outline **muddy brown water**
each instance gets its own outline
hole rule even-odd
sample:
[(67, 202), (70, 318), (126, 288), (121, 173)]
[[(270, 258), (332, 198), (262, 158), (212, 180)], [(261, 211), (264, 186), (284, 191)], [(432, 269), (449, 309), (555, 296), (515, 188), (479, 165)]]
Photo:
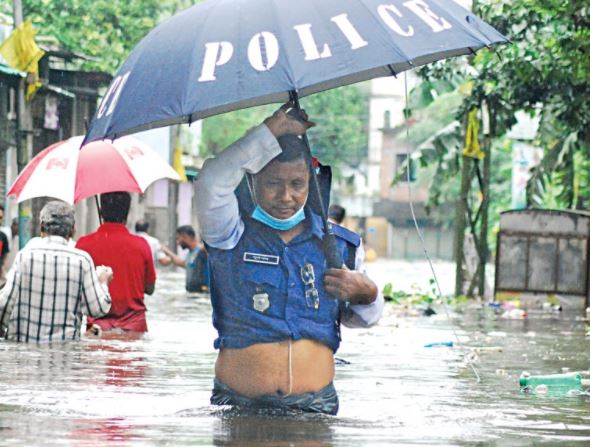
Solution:
[[(518, 378), (523, 369), (535, 374), (589, 369), (590, 340), (583, 315), (574, 313), (531, 312), (526, 320), (504, 319), (492, 309), (478, 304), (451, 311), (450, 321), (440, 307), (439, 314), (427, 318), (389, 305), (379, 326), (366, 330), (345, 330), (339, 357), (350, 363), (337, 366), (336, 386), (340, 397), (340, 412), (338, 417), (244, 413), (209, 406), (215, 355), (212, 345), (216, 334), (211, 325), (211, 309), (206, 297), (189, 297), (183, 291), (183, 272), (162, 272), (155, 296), (147, 298), (149, 334), (141, 339), (86, 340), (75, 344), (29, 345), (0, 342), (0, 446), (64, 445), (87, 446), (122, 445), (284, 446), (489, 445), (590, 445), (590, 395), (570, 396), (525, 395), (518, 390)], [(455, 340), (457, 336), (464, 347), (493, 346), (503, 350), (467, 354), (481, 380), (466, 362), (467, 348), (424, 348), (427, 343)], [(411, 267), (407, 269), (419, 278), (429, 276)]]

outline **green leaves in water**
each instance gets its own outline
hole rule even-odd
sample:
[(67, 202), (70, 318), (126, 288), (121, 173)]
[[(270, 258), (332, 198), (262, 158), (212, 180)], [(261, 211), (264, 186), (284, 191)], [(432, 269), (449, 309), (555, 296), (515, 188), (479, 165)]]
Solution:
[(394, 304), (413, 306), (425, 306), (429, 307), (433, 304), (442, 303), (443, 298), (447, 305), (458, 306), (466, 304), (468, 299), (465, 295), (455, 296), (450, 296), (444, 297), (440, 296), (437, 289), (435, 278), (429, 278), (429, 290), (422, 290), (417, 284), (413, 284), (410, 291), (396, 290), (391, 282), (384, 285), (382, 292), (385, 300)]

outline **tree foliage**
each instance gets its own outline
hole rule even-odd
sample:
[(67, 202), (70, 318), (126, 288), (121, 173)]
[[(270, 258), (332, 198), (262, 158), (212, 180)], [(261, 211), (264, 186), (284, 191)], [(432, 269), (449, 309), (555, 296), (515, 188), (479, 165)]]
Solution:
[[(542, 204), (538, 198), (544, 196), (543, 191), (551, 188), (552, 194), (558, 193), (557, 199), (551, 198), (551, 204), (561, 204), (568, 207), (581, 207), (585, 197), (589, 196), (587, 179), (582, 170), (585, 164), (572, 162), (576, 153), (588, 154), (590, 143), (590, 104), (587, 100), (590, 94), (590, 7), (586, 1), (526, 0), (515, 2), (504, 0), (482, 0), (477, 2), (477, 13), (512, 40), (512, 44), (500, 49), (499, 55), (489, 51), (481, 51), (468, 63), (448, 61), (424, 68), (420, 73), (428, 80), (444, 80), (470, 86), (470, 94), (466, 96), (456, 114), (459, 123), (471, 108), (479, 106), (485, 98), (492, 112), (492, 132), (497, 137), (501, 137), (515, 122), (515, 113), (520, 110), (540, 115), (542, 122), (536, 143), (545, 150), (544, 161), (533, 173), (528, 189), (528, 195), (531, 206)], [(454, 181), (454, 173), (449, 173), (448, 181)], [(556, 183), (563, 187), (557, 188)]]
[[(317, 127), (311, 129), (308, 134), (313, 153), (322, 163), (331, 165), (337, 176), (341, 167), (345, 166), (356, 168), (367, 155), (368, 133), (367, 127), (368, 115), (368, 97), (361, 87), (353, 85), (326, 91), (301, 99), (301, 104)], [(262, 122), (265, 117), (273, 113), (279, 105), (268, 105), (229, 113), (205, 119), (203, 123), (203, 136), (201, 151), (203, 156), (215, 155), (242, 136), (250, 128)]]
[(204, 157), (215, 156), (232, 143), (245, 134), (248, 129), (260, 123), (269, 115), (273, 113), (274, 109), (271, 105), (254, 107), (227, 113), (210, 117), (203, 120), (203, 126), (201, 146), (201, 155)]
[[(411, 93), (410, 102), (414, 107), (412, 115), (416, 122), (409, 130), (407, 140), (416, 150), (412, 157), (420, 167), (418, 177), (428, 176), (430, 180), (428, 187), (429, 193), (426, 209), (435, 220), (444, 225), (454, 224), (454, 213), (450, 212), (449, 204), (454, 204), (460, 194), (462, 152), (465, 144), (463, 123), (458, 119), (466, 96), (470, 93), (470, 86), (464, 84), (451, 91), (431, 98), (424, 102), (415, 97), (421, 95), (424, 89), (428, 90), (432, 85), (422, 86)], [(510, 139), (499, 138), (493, 141), (490, 194), (489, 227), (493, 231), (497, 226), (500, 212), (508, 208), (511, 201), (511, 179), (512, 159)], [(476, 208), (481, 202), (482, 196), (476, 181), (467, 200)]]
[(354, 169), (358, 167), (360, 163), (368, 154), (368, 95), (361, 86), (352, 85), (319, 93), (302, 100), (303, 106), (318, 126), (309, 132), (310, 143), (316, 156), (325, 164), (330, 164), (337, 172), (342, 164)]
[[(120, 66), (131, 50), (156, 24), (176, 11), (199, 1), (195, 0), (136, 0), (132, 1), (114, 0), (23, 0), (23, 14), (26, 19), (31, 19), (39, 34), (56, 38), (63, 49), (89, 56), (91, 60), (80, 62), (81, 67), (88, 70), (99, 70), (112, 73)], [(4, 4), (3, 13), (12, 14), (11, 4)]]

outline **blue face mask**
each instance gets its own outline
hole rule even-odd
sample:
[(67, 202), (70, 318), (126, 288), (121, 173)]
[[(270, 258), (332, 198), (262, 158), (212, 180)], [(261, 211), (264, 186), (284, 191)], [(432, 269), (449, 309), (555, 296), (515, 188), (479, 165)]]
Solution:
[(304, 220), (305, 216), (304, 207), (302, 207), (292, 216), (286, 219), (279, 219), (272, 216), (264, 210), (258, 205), (253, 212), (251, 217), (256, 220), (276, 230), (283, 231), (289, 230), (293, 228)]

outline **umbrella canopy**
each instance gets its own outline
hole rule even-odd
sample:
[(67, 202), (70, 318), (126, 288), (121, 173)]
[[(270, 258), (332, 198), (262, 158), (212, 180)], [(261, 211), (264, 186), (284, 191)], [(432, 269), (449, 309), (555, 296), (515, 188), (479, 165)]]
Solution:
[(377, 77), (394, 75), (410, 68), (453, 56), (472, 53), (479, 49), (508, 41), (500, 33), (451, 0), (210, 0), (183, 11), (156, 27), (135, 48), (115, 76), (90, 126), (86, 141), (116, 137), (154, 127), (192, 121), (213, 115), (256, 105), (288, 101), (290, 92), (296, 92), (300, 98), (320, 91)]
[(114, 142), (106, 141), (98, 141), (90, 143), (80, 148), (83, 138), (79, 136), (53, 144), (35, 156), (21, 172), (6, 195), (17, 196), (18, 202), (37, 197), (53, 197), (72, 204), (90, 196), (115, 191), (123, 191), (143, 193), (148, 186), (156, 180), (164, 178), (179, 180), (178, 173), (146, 144), (132, 137), (123, 137)]

